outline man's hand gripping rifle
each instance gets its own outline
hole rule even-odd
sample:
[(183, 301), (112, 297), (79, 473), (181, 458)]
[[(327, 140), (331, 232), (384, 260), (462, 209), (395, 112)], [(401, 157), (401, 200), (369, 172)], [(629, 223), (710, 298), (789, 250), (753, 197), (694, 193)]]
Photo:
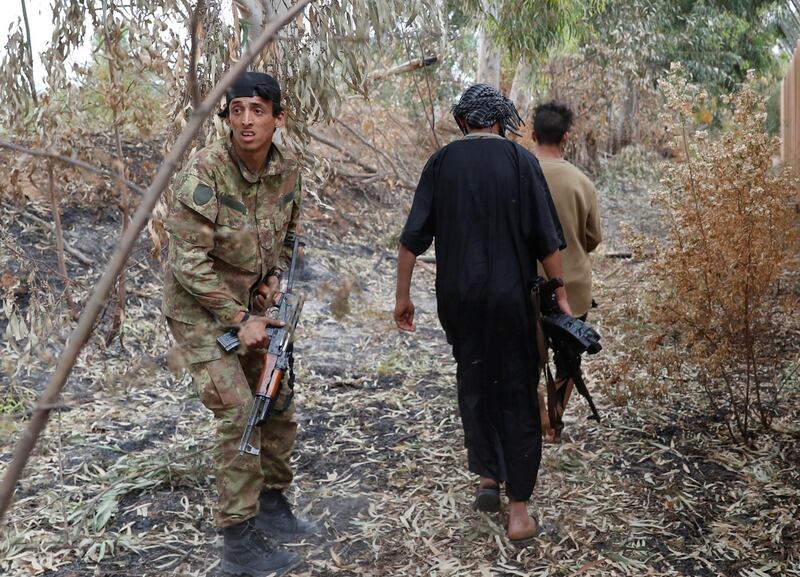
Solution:
[[(250, 415), (239, 445), (240, 454), (260, 455), (260, 448), (249, 443), (255, 426), (261, 425), (269, 416), (275, 406), (285, 376), (290, 367), (292, 337), (296, 328), (305, 298), (303, 294), (296, 295), (293, 291), (293, 285), (296, 267), (298, 247), (302, 244), (299, 235), (294, 235), (286, 240), (292, 245), (291, 263), (285, 291), (279, 295), (277, 320), (283, 321), (285, 326), (277, 327), (270, 326), (266, 328), (269, 339), (268, 351), (265, 356), (265, 364), (258, 382)], [(235, 331), (229, 331), (217, 339), (219, 344), (228, 352), (235, 350), (240, 344)]]
[(558, 431), (562, 416), (555, 412), (555, 399), (550, 399), (551, 395), (555, 395), (562, 410), (565, 408), (569, 393), (568, 381), (571, 379), (579, 393), (586, 399), (593, 414), (589, 418), (600, 422), (600, 416), (583, 379), (580, 363), (580, 356), (584, 351), (591, 355), (599, 352), (602, 348), (599, 342), (600, 338), (595, 330), (581, 320), (561, 313), (556, 301), (555, 290), (564, 284), (561, 279), (552, 279), (547, 281), (539, 276), (536, 281), (534, 293), (541, 316), (541, 324), (545, 338), (554, 355), (567, 370), (568, 382), (556, 391), (552, 380), (552, 376), (548, 375), (548, 411), (551, 424)]

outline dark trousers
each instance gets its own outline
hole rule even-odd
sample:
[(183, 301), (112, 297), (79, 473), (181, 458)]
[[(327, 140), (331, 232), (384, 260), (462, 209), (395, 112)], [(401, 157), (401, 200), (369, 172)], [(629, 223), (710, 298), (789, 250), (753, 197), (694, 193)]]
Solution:
[(536, 482), (542, 453), (541, 425), (536, 388), (538, 373), (536, 363), (521, 343), (508, 342), (494, 350), (500, 351), (489, 367), (485, 355), (487, 342), (471, 328), (462, 338), (453, 340), (453, 353), (458, 365), (457, 371), (458, 398), (468, 456), (468, 465), (471, 472), (506, 484), (506, 492), (509, 500), (526, 502), (530, 499)]

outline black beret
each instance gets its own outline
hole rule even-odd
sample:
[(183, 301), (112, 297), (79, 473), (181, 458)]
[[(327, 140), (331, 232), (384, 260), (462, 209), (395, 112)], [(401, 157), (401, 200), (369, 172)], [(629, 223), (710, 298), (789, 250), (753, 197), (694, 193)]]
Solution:
[(275, 105), (280, 105), (281, 93), (280, 84), (270, 75), (265, 73), (248, 71), (236, 80), (228, 89), (226, 95), (226, 103), (228, 104), (235, 98), (259, 96), (274, 95), (271, 99)]

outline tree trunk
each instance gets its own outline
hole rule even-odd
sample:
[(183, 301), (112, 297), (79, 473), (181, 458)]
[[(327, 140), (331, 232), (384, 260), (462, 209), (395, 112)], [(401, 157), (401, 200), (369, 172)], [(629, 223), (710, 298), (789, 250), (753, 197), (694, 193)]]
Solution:
[(249, 24), (248, 33), (248, 39), (256, 38), (263, 30), (266, 22), (284, 14), (288, 11), (290, 3), (279, 0), (234, 0), (233, 4), (235, 15), (240, 19), (247, 20)]
[(488, 37), (482, 26), (478, 32), (478, 70), (476, 80), (479, 83), (484, 83), (499, 88), (500, 82), (500, 54), (497, 48)]
[[(496, 45), (492, 41), (482, 23), (478, 29), (477, 35), (478, 41), (478, 67), (476, 81), (479, 83), (484, 83), (499, 88), (501, 76), (500, 65), (500, 51)], [(488, 0), (482, 0), (482, 6), (488, 17), (492, 9)]]
[(523, 58), (518, 63), (509, 96), (516, 106), (520, 116), (528, 125), (530, 125), (529, 118), (532, 103), (531, 82), (533, 74), (533, 66)]

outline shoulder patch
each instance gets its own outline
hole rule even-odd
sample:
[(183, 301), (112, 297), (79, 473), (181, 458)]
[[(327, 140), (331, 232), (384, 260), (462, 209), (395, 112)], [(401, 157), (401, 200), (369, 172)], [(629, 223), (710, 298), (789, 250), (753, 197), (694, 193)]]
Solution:
[(204, 205), (209, 202), (214, 195), (213, 189), (206, 185), (201, 183), (195, 188), (192, 196), (193, 200), (196, 205), (200, 206)]

